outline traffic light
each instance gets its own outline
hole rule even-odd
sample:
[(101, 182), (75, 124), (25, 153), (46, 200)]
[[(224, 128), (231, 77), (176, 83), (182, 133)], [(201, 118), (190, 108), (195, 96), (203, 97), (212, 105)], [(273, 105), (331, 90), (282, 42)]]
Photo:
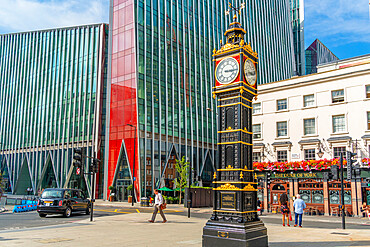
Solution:
[(370, 179), (369, 178), (365, 178), (362, 180), (361, 187), (364, 188), (369, 188), (370, 186)]
[(330, 168), (329, 179), (336, 180), (340, 179), (339, 178), (338, 173), (339, 175), (338, 166), (339, 165), (332, 165)]
[(97, 173), (99, 172), (99, 168), (100, 160), (96, 159), (93, 160), (92, 168), (93, 169), (91, 169), (93, 173)]
[(268, 185), (271, 184), (271, 174), (270, 173), (266, 173), (266, 181)]
[(352, 176), (352, 171), (354, 164), (355, 162), (356, 164), (356, 160), (351, 159), (357, 155), (357, 153), (353, 153), (349, 151), (346, 152), (347, 168), (347, 180), (351, 180)]
[(81, 148), (75, 148), (74, 151), (73, 162), (73, 166), (76, 167), (80, 168), (83, 167), (83, 159), (84, 161), (83, 157), (82, 150)]
[(367, 187), (370, 187), (370, 179), (368, 178), (363, 179), (366, 180), (364, 181), (366, 185), (367, 183)]

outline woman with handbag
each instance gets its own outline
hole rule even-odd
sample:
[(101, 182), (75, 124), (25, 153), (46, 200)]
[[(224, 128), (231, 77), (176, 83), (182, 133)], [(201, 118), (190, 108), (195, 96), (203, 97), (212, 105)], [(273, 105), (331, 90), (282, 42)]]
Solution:
[(163, 220), (162, 223), (166, 223), (167, 221), (165, 216), (162, 210), (166, 208), (166, 202), (165, 204), (162, 196), (156, 188), (154, 191), (155, 195), (155, 199), (154, 210), (152, 217), (152, 219), (148, 222), (154, 223), (156, 216), (157, 213), (159, 209), (159, 211)]
[(280, 200), (279, 202), (282, 215), (282, 222), (284, 227), (285, 225), (285, 219), (286, 217), (287, 225), (288, 226), (290, 226), (289, 215), (290, 212), (289, 207), (289, 202), (288, 197), (286, 193), (284, 193), (280, 196)]

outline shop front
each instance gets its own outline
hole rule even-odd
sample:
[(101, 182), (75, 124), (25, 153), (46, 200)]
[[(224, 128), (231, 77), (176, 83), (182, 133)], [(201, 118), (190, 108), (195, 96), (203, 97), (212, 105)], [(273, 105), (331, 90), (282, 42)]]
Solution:
[[(342, 203), (341, 198), (341, 185), (340, 180), (330, 180), (324, 179), (325, 175), (323, 174), (329, 171), (327, 170), (321, 171), (288, 171), (284, 172), (270, 171), (258, 172), (259, 181), (258, 194), (259, 199), (263, 202), (263, 208), (271, 212), (280, 212), (279, 202), (281, 194), (286, 193), (292, 203), (295, 194), (300, 194), (307, 206), (304, 212), (313, 215), (340, 215), (340, 207)], [(370, 203), (370, 188), (364, 183), (365, 179), (369, 177), (370, 173), (368, 168), (363, 168), (361, 172), (360, 176), (350, 181), (344, 180), (344, 197), (345, 213), (349, 216), (362, 215), (361, 208), (363, 202)], [(266, 182), (267, 173), (270, 173), (270, 184)], [(291, 210), (293, 209), (291, 202)]]

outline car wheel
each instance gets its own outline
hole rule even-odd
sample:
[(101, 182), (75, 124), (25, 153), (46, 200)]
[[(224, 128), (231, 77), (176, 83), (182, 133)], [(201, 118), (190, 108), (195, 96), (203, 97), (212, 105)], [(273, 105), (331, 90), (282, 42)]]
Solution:
[(86, 209), (86, 215), (90, 215), (90, 205), (88, 205)]
[(64, 215), (66, 218), (70, 217), (72, 213), (72, 209), (69, 207), (67, 207), (64, 213)]
[(39, 213), (39, 216), (42, 217), (46, 217), (46, 214), (42, 213)]

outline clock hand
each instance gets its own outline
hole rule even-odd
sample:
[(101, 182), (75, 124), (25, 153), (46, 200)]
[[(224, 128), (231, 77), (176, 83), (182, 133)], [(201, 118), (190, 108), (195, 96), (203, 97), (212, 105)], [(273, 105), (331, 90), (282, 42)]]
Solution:
[(234, 69), (230, 70), (225, 70), (225, 72), (233, 72), (237, 70), (238, 69)]

